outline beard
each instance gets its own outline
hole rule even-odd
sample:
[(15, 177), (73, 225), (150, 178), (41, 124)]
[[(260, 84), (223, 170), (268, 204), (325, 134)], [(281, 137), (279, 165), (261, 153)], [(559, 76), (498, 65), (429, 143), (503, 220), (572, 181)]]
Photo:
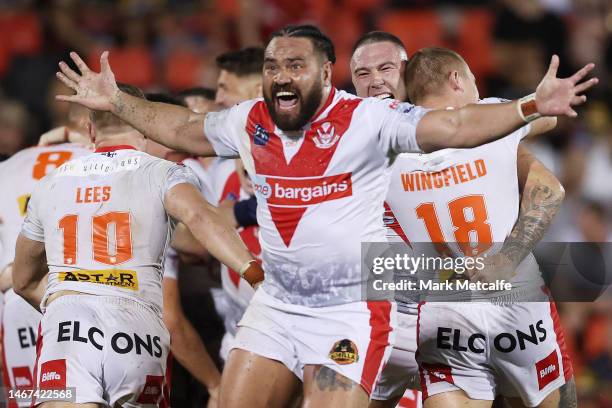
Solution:
[[(277, 86), (273, 85), (270, 93), (264, 92), (264, 100), (271, 117), (278, 128), (284, 131), (297, 131), (302, 129), (313, 117), (322, 101), (323, 91), (322, 79), (319, 77), (315, 83), (310, 88), (306, 94), (304, 95), (297, 89), (290, 85), (284, 86)], [(280, 91), (288, 91), (293, 92), (298, 96), (297, 114), (280, 112), (276, 108), (276, 94)]]

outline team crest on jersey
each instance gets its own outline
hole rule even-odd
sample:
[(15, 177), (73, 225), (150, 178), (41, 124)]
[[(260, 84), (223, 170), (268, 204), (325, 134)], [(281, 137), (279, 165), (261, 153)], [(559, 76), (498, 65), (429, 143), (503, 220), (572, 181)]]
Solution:
[(328, 122), (324, 122), (317, 130), (317, 136), (313, 136), (313, 140), (316, 146), (321, 149), (327, 149), (333, 146), (337, 142), (340, 137), (341, 136), (335, 133), (335, 127)]
[(344, 365), (358, 362), (359, 360), (358, 349), (354, 342), (348, 339), (344, 339), (334, 343), (334, 344), (329, 354), (329, 358), (341, 365)]
[(269, 134), (266, 129), (264, 129), (261, 125), (257, 124), (255, 126), (255, 130), (253, 134), (253, 138), (255, 146), (256, 145), (264, 146), (268, 143), (269, 139)]

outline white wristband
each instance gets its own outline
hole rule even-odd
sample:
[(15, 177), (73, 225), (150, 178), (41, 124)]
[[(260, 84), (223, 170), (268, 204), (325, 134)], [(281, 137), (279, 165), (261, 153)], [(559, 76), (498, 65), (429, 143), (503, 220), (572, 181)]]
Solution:
[(527, 123), (534, 121), (542, 116), (537, 110), (535, 92), (522, 98), (518, 100), (517, 105), (517, 109), (520, 116), (523, 120)]

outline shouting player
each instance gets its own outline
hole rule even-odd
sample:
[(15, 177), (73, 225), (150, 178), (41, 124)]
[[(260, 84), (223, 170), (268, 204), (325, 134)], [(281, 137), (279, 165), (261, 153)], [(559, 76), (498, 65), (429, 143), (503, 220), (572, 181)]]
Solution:
[[(110, 112), (93, 112), (91, 130), (97, 152), (63, 164), (38, 183), (30, 199), (26, 218), (17, 242), (13, 274), (14, 290), (43, 312), (40, 328), (34, 377), (37, 388), (66, 389), (50, 396), (52, 400), (77, 402), (75, 406), (121, 405), (140, 406), (158, 403), (162, 397), (166, 361), (170, 338), (161, 318), (162, 302), (162, 265), (165, 249), (173, 228), (173, 219), (184, 224), (210, 252), (254, 282), (263, 278), (263, 272), (232, 229), (220, 222), (216, 210), (202, 198), (197, 188), (198, 182), (192, 172), (183, 166), (155, 158), (137, 150), (144, 147), (144, 137)], [(121, 86), (122, 91), (141, 99), (143, 94), (134, 87)], [(62, 408), (74, 405), (62, 402)]]
[[(590, 64), (568, 79), (557, 79), (551, 69), (532, 96), (505, 104), (469, 105), (461, 109), (431, 111), (414, 107), (409, 113), (397, 112), (375, 98), (361, 99), (332, 87), (332, 66), (335, 61), (334, 45), (317, 27), (306, 25), (287, 27), (273, 34), (266, 47), (263, 74), (263, 99), (249, 100), (224, 111), (200, 115), (175, 106), (150, 103), (119, 91), (105, 51), (101, 57), (101, 73), (92, 72), (76, 53), (71, 54), (81, 73), (77, 73), (62, 62), (57, 76), (77, 94), (57, 97), (103, 111), (111, 111), (153, 139), (171, 147), (201, 155), (240, 156), (254, 184), (258, 205), (258, 220), (266, 278), (247, 309), (222, 376), (221, 406), (285, 406), (300, 378), (303, 382), (304, 404), (318, 406), (367, 406), (371, 391), (390, 352), (395, 321), (394, 305), (388, 302), (366, 302), (361, 297), (361, 286), (367, 277), (360, 273), (360, 242), (385, 241), (385, 230), (381, 222), (389, 153), (431, 151), (446, 147), (472, 147), (500, 138), (540, 115), (576, 115), (571, 107), (584, 102), (586, 97), (577, 95), (596, 83), (595, 79), (580, 83), (594, 65)], [(556, 56), (551, 65), (559, 64)]]
[[(556, 192), (541, 182), (541, 176), (529, 169), (538, 164), (531, 158), (523, 158), (528, 152), (518, 153), (519, 142), (530, 133), (539, 133), (552, 125), (541, 119), (511, 133), (507, 137), (473, 149), (448, 149), (426, 155), (400, 155), (394, 163), (387, 201), (397, 220), (418, 253), (435, 248), (441, 255), (476, 256), (488, 255), (481, 277), (490, 281), (505, 279), (513, 284), (515, 294), (520, 290), (529, 301), (501, 301), (497, 303), (482, 293), (473, 292), (471, 303), (421, 302), (418, 308), (417, 337), (421, 384), (425, 407), (469, 406), (478, 407), (490, 406), (497, 395), (504, 395), (513, 405), (557, 407), (559, 399), (558, 389), (571, 377), (571, 366), (565, 352), (563, 337), (553, 305), (542, 290), (543, 283), (531, 251), (550, 224), (564, 196), (559, 186)], [(478, 92), (473, 75), (464, 60), (456, 53), (448, 49), (430, 48), (416, 52), (406, 66), (406, 82), (409, 99), (431, 109), (455, 109), (478, 102)], [(410, 293), (396, 295), (399, 309), (409, 314), (414, 307)], [(524, 189), (519, 217), (519, 184)], [(501, 250), (493, 244), (505, 242)], [(520, 158), (517, 171), (517, 151)], [(501, 300), (504, 293), (496, 293)]]
[[(352, 80), (358, 95), (364, 97), (369, 96), (392, 99), (406, 97), (406, 92), (404, 78), (407, 53), (403, 44), (399, 38), (387, 32), (374, 31), (363, 35), (355, 44), (351, 61)], [(385, 406), (394, 407), (406, 388), (418, 388), (418, 366), (415, 360), (417, 305), (410, 307), (405, 303), (400, 303), (396, 343), (388, 363), (383, 372), (379, 383), (372, 395), (371, 407)], [(558, 180), (523, 146), (518, 146), (518, 177), (523, 191), (519, 221), (515, 226), (516, 231), (525, 221), (526, 213), (524, 209), (537, 207), (544, 208), (547, 213), (545, 217), (540, 217), (538, 222), (542, 224), (542, 228), (547, 228), (563, 196), (563, 190)], [(407, 241), (406, 232), (401, 229), (391, 210), (387, 207), (385, 219), (391, 241)], [(563, 386), (562, 395), (566, 401), (576, 400), (571, 386)], [(543, 122), (531, 130), (533, 134), (547, 130), (552, 124)], [(404, 105), (390, 102), (401, 110)], [(546, 194), (534, 194), (533, 191), (542, 191)], [(389, 191), (388, 195), (394, 195), (395, 191)], [(552, 199), (557, 205), (549, 205)], [(404, 211), (402, 206), (395, 211)], [(521, 234), (527, 233), (521, 228)]]
[[(14, 389), (31, 389), (34, 385), (34, 367), (36, 356), (36, 340), (41, 314), (9, 288), (13, 285), (11, 274), (15, 245), (26, 212), (27, 204), (35, 185), (46, 175), (67, 161), (91, 153), (90, 149), (78, 144), (65, 143), (46, 147), (33, 147), (20, 151), (5, 162), (0, 163), (0, 174), (6, 175), (0, 178), (0, 189), (4, 196), (0, 203), (0, 243), (4, 249), (0, 263), (0, 290), (5, 291), (2, 325), (3, 370), (5, 387)], [(87, 115), (87, 110), (80, 106), (71, 104), (69, 111), (70, 126), (61, 128), (64, 134), (69, 127), (71, 132), (86, 133), (86, 129), (75, 128), (79, 121), (75, 118)], [(18, 406), (16, 400), (9, 400), (8, 407)], [(18, 403), (19, 406), (29, 406), (29, 402), (25, 401)]]

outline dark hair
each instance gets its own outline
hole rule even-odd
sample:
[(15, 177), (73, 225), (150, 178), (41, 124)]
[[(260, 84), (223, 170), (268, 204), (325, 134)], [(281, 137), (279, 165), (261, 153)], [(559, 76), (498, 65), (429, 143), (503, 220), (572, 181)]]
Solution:
[[(118, 127), (127, 124), (115, 115), (109, 112), (92, 110), (90, 114), (90, 118), (92, 123), (99, 129), (110, 127)], [(146, 99), (144, 94), (142, 90), (135, 86), (123, 83), (117, 83), (118, 87), (121, 91), (125, 93), (142, 99)]]
[(154, 102), (158, 102), (175, 105), (181, 106), (185, 106), (180, 99), (174, 97), (170, 95), (161, 93), (147, 93), (145, 98), (149, 101)]
[(256, 74), (261, 75), (263, 69), (264, 49), (260, 47), (248, 47), (236, 51), (232, 51), (219, 55), (216, 59), (216, 63), (218, 68), (229, 72), (238, 76), (246, 76)]
[(396, 45), (403, 51), (407, 54), (405, 46), (401, 40), (396, 36), (390, 33), (382, 31), (370, 31), (370, 32), (363, 34), (357, 41), (353, 47), (352, 54), (360, 47), (366, 44), (385, 42), (389, 42)]
[(180, 91), (177, 95), (178, 98), (184, 101), (186, 97), (194, 96), (198, 96), (211, 101), (215, 100), (216, 91), (214, 89), (202, 87), (194, 87)]
[(466, 64), (463, 58), (457, 52), (444, 48), (431, 47), (429, 48), (424, 48), (415, 53), (406, 65), (405, 79), (408, 98), (414, 104), (419, 104), (425, 96), (439, 92), (444, 82), (452, 70), (461, 70)]
[(281, 29), (272, 33), (266, 45), (267, 46), (273, 38), (280, 37), (296, 37), (309, 38), (313, 44), (313, 47), (320, 53), (325, 56), (327, 60), (334, 64), (336, 61), (335, 51), (334, 46), (330, 38), (325, 35), (319, 28), (313, 25), (287, 25)]

